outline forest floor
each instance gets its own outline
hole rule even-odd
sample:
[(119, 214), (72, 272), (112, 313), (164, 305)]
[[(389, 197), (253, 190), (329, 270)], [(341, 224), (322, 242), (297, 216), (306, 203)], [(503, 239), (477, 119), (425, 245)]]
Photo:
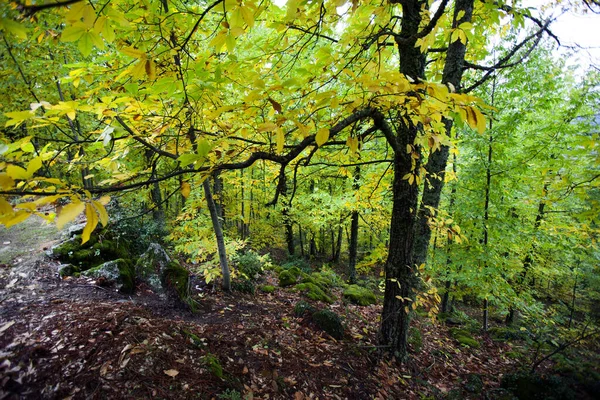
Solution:
[[(60, 240), (60, 233), (39, 219), (31, 218), (25, 223), (0, 232), (0, 399), (77, 399), (160, 398), (167, 399), (199, 398), (208, 399), (400, 399), (445, 398), (451, 390), (461, 398), (493, 398), (503, 374), (514, 371), (517, 363), (506, 355), (513, 349), (511, 343), (496, 343), (486, 336), (477, 336), (481, 349), (460, 346), (449, 334), (447, 327), (422, 317), (413, 322), (422, 333), (422, 346), (412, 349), (412, 361), (403, 367), (378, 355), (376, 336), (381, 305), (361, 307), (337, 301), (328, 307), (343, 317), (346, 328), (345, 339), (337, 341), (308, 322), (294, 316), (294, 304), (301, 299), (298, 293), (278, 288), (274, 294), (257, 293), (253, 295), (226, 293), (210, 288), (195, 278), (194, 293), (202, 308), (197, 314), (167, 306), (146, 288), (138, 287), (134, 295), (126, 296), (84, 278), (60, 279), (57, 273), (58, 263), (47, 256), (45, 251)], [(472, 389), (473, 373), (482, 378), (483, 391)], [(266, 281), (276, 286), (275, 278), (267, 274)]]

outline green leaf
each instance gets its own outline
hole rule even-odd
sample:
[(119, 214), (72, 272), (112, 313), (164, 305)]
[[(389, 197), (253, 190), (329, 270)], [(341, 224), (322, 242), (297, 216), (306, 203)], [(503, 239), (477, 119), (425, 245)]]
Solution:
[(14, 35), (18, 38), (23, 40), (27, 39), (27, 33), (25, 27), (19, 23), (7, 18), (0, 18), (0, 29), (4, 30)]
[(92, 33), (90, 32), (85, 32), (81, 37), (78, 42), (78, 48), (84, 57), (86, 57), (90, 55), (92, 51), (93, 47), (93, 42)]
[(61, 41), (64, 42), (74, 42), (79, 40), (86, 31), (83, 27), (79, 26), (70, 26), (66, 28), (62, 31), (61, 37)]

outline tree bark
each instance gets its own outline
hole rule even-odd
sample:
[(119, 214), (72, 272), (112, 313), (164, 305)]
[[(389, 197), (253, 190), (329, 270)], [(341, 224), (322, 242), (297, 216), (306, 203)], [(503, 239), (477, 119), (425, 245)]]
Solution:
[(211, 193), (209, 179), (208, 177), (204, 180), (203, 185), (204, 191), (207, 204), (210, 214), (217, 243), (218, 253), (223, 279), (222, 286), (224, 290), (229, 291), (231, 290), (230, 270), (228, 265), (226, 252), (223, 233), (214, 200)]
[[(352, 284), (356, 282), (356, 268), (358, 248), (359, 220), (359, 215), (358, 210), (352, 210), (351, 219), (351, 227), (349, 247), (348, 277), (349, 282)], [(360, 172), (360, 167), (356, 165), (353, 178), (353, 190), (356, 191), (359, 189)]]
[[(443, 188), (446, 168), (450, 149), (448, 146), (442, 146), (440, 150), (431, 153), (425, 166), (428, 176), (428, 181), (424, 186), (419, 214), (413, 265), (420, 265), (426, 263), (431, 233), (431, 229), (428, 223), (429, 219), (434, 216), (434, 210), (438, 209)], [(451, 43), (448, 48), (442, 79), (443, 84), (452, 84), (456, 90), (460, 90), (466, 51), (466, 45), (459, 40)], [(474, 0), (457, 0), (455, 6), (453, 26), (455, 28), (462, 23), (471, 22), (472, 18)], [(447, 118), (443, 118), (446, 134), (450, 136), (453, 125), (453, 121)], [(460, 12), (464, 12), (461, 18), (457, 18)]]

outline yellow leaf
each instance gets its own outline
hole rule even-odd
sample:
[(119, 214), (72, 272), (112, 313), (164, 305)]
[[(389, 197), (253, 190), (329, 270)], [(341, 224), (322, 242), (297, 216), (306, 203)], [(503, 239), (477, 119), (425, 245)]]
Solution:
[(131, 47), (125, 47), (120, 49), (121, 52), (126, 55), (137, 58), (146, 58), (145, 54), (146, 53), (142, 51)]
[(0, 215), (4, 215), (11, 214), (13, 213), (13, 209), (9, 202), (4, 198), (2, 197), (0, 197)]
[(92, 204), (96, 209), (98, 213), (100, 221), (104, 227), (105, 226), (106, 226), (108, 222), (109, 217), (107, 212), (104, 206), (101, 202), (92, 200)]
[(2, 187), (2, 189), (7, 190), (13, 188), (15, 183), (13, 178), (6, 173), (2, 172), (4, 173), (0, 173), (0, 187)]
[(316, 143), (319, 147), (323, 145), (328, 139), (330, 134), (329, 129), (325, 128), (322, 128), (318, 130), (316, 135), (315, 138)]
[(254, 24), (254, 15), (253, 10), (246, 6), (241, 6), (240, 9), (242, 17), (244, 21), (248, 26), (248, 27), (252, 28)]
[(184, 198), (188, 198), (190, 194), (191, 190), (191, 187), (189, 183), (187, 182), (182, 182), (181, 187), (180, 186), (181, 193)]
[(28, 164), (27, 169), (27, 173), (29, 176), (33, 176), (33, 174), (41, 168), (42, 164), (42, 158), (39, 156), (30, 161)]
[(235, 47), (236, 41), (234, 36), (230, 34), (228, 34), (225, 41), (226, 45), (228, 51), (231, 52), (233, 51)]
[(20, 39), (25, 40), (27, 36), (26, 28), (19, 23), (7, 18), (0, 18), (0, 29), (4, 30), (11, 33)]
[(131, 70), (131, 76), (136, 79), (141, 79), (144, 75), (146, 72), (146, 59), (144, 58), (145, 59), (140, 59)]
[(91, 234), (96, 227), (98, 223), (98, 217), (94, 208), (91, 204), (87, 203), (85, 206), (85, 211), (87, 222), (83, 230), (82, 235), (82, 244), (86, 243), (90, 238)]
[(97, 201), (101, 204), (104, 205), (108, 204), (110, 200), (110, 196), (103, 196)]
[(71, 203), (64, 206), (60, 214), (56, 220), (57, 227), (59, 230), (63, 228), (65, 224), (73, 220), (80, 214), (85, 210), (85, 204), (79, 201), (76, 202)]
[(6, 172), (10, 178), (14, 179), (28, 179), (31, 175), (23, 168), (19, 166), (10, 164), (12, 165), (7, 165)]
[(3, 222), (6, 228), (10, 228), (12, 226), (24, 221), (25, 220), (31, 215), (29, 211), (24, 210), (20, 210), (22, 211), (19, 211), (11, 217)]
[(281, 128), (277, 128), (276, 133), (276, 137), (277, 153), (279, 153), (279, 154), (283, 152), (285, 142), (285, 138), (283, 130)]

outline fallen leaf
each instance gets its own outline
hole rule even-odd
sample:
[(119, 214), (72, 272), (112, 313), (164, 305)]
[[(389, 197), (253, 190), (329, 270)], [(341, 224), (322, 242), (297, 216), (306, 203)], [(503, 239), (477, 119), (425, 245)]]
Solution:
[(173, 377), (177, 376), (179, 373), (179, 371), (174, 369), (170, 369), (168, 370), (164, 370), (163, 372), (167, 375)]
[(15, 321), (12, 321), (8, 322), (0, 328), (0, 333), (4, 332), (5, 331), (11, 327), (11, 326), (15, 324)]

